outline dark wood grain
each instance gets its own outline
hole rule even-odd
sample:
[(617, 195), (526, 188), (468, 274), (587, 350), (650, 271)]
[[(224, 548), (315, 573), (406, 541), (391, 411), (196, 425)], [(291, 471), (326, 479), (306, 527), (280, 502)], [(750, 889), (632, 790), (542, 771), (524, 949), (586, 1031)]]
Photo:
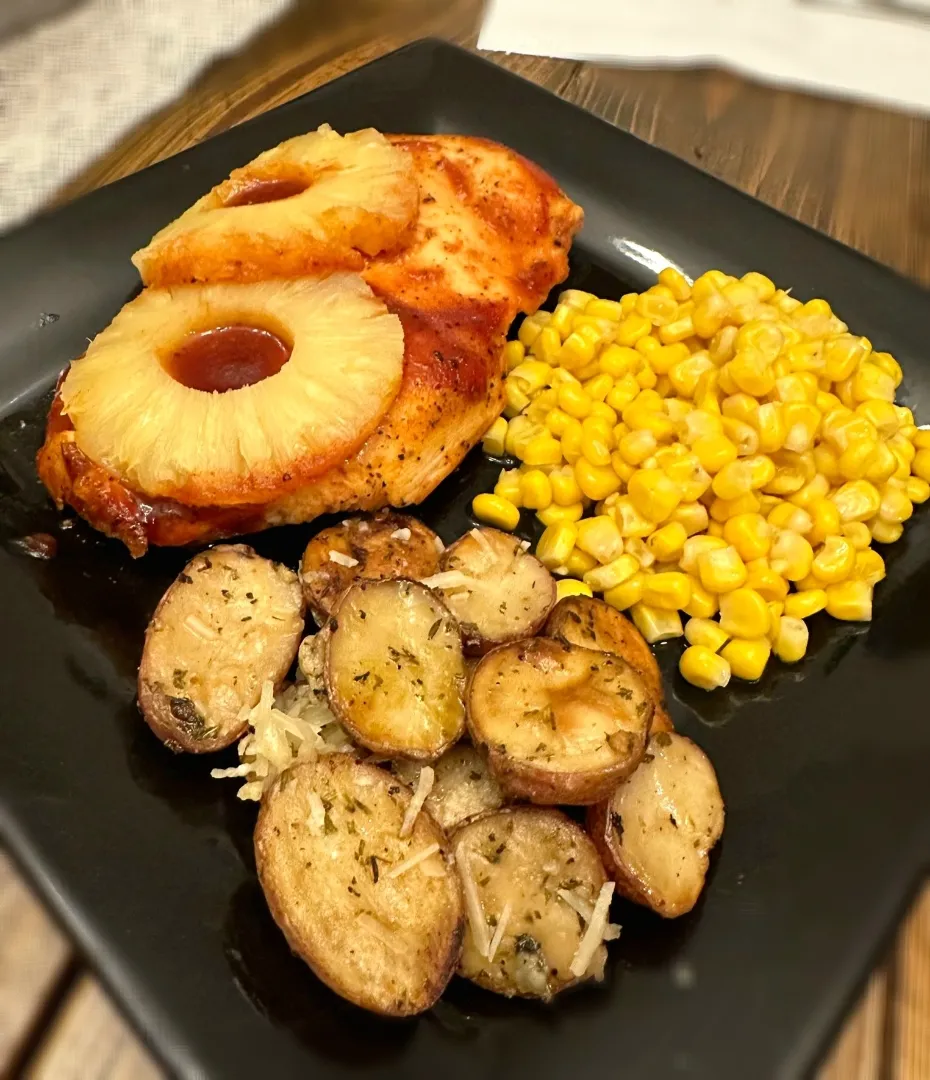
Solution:
[[(901, 113), (765, 87), (720, 71), (654, 71), (612, 68), (515, 55), (489, 54), (491, 59), (749, 193), (924, 283), (930, 283), (930, 121)], [(317, 86), (418, 37), (435, 34), (474, 48), (483, 0), (297, 0), (291, 13), (236, 54), (209, 67), (177, 102), (143, 122), (112, 151), (70, 183), (59, 197), (67, 200), (144, 167)], [(926, 1080), (930, 1075), (930, 888), (921, 897), (901, 933), (888, 968), (880, 968), (869, 983), (820, 1074), (820, 1080)], [(0, 981), (0, 1075), (13, 1047), (24, 1045), (68, 957), (68, 948), (16, 879), (0, 865)], [(45, 1080), (92, 1077), (107, 1080), (150, 1080), (159, 1074), (98, 986), (89, 977), (74, 988), (31, 1062), (28, 1075)]]

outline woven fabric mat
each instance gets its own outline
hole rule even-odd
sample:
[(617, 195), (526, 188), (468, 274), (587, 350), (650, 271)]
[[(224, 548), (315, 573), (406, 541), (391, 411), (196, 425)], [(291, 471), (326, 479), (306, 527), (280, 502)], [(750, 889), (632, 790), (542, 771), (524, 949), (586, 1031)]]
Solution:
[(288, 7), (290, 0), (91, 0), (76, 9), (0, 44), (0, 232), (31, 216), (68, 180), (102, 154), (146, 116), (173, 101), (208, 63), (235, 50)]

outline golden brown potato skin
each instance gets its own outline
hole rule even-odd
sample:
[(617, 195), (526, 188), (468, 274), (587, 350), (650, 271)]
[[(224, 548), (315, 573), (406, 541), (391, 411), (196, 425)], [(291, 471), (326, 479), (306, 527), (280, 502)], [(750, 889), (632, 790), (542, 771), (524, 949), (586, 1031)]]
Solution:
[[(359, 579), (407, 578), (417, 580), (434, 574), (439, 567), (440, 551), (436, 534), (424, 524), (410, 516), (384, 510), (369, 518), (355, 518), (323, 530), (311, 539), (302, 557), (300, 576), (310, 610), (320, 625), (331, 615), (344, 592)], [(328, 558), (331, 549), (358, 560), (355, 567), (346, 567)], [(401, 529), (409, 529), (411, 536), (406, 540), (394, 539), (392, 534)]]
[[(490, 770), (508, 796), (544, 805), (588, 805), (604, 799), (636, 768), (645, 749), (654, 706), (641, 678), (621, 657), (543, 638), (533, 638), (499, 647), (486, 654), (472, 673), (466, 693), (467, 723), (472, 740), (486, 756)], [(617, 726), (618, 743), (596, 749), (597, 758), (573, 754), (558, 742), (561, 737), (571, 746), (573, 718), (588, 707), (610, 713)], [(532, 686), (528, 694), (513, 681), (518, 672), (546, 687), (553, 671), (570, 671), (566, 684), (553, 689), (549, 702), (561, 699), (562, 707), (550, 707), (551, 721), (526, 718), (541, 711), (542, 699)], [(593, 685), (583, 684), (579, 673), (594, 671)], [(540, 762), (557, 762), (548, 768)]]
[(561, 599), (547, 620), (544, 632), (547, 636), (570, 643), (619, 655), (639, 673), (655, 700), (652, 730), (672, 731), (675, 727), (664, 705), (664, 689), (661, 672), (652, 649), (629, 619), (605, 602), (586, 596), (574, 596)]
[[(146, 723), (165, 745), (176, 752), (209, 753), (230, 745), (244, 735), (249, 723), (238, 718), (242, 707), (258, 704), (262, 683), (269, 680), (276, 685), (285, 677), (296, 655), (304, 627), (305, 604), (294, 572), (261, 557), (247, 545), (220, 545), (194, 556), (163, 596), (147, 628), (138, 677), (138, 702)], [(204, 641), (185, 629), (184, 620), (192, 615), (215, 632), (215, 639)]]
[[(278, 777), (263, 798), (254, 837), (256, 870), (272, 915), (292, 950), (337, 994), (370, 1011), (389, 1016), (410, 1016), (430, 1008), (442, 993), (460, 961), (465, 922), (461, 882), (450, 861), (444, 833), (425, 810), (418, 815), (411, 836), (401, 841), (398, 831), (413, 793), (383, 768), (354, 760), (346, 754), (333, 754), (292, 766)], [(428, 877), (416, 868), (391, 881), (389, 867), (434, 843), (440, 844), (440, 853), (431, 857), (444, 871), (437, 877)], [(319, 835), (312, 835), (308, 823), (311, 791), (321, 796), (329, 823)], [(361, 924), (366, 916), (377, 921), (382, 933), (373, 940)]]
[[(691, 912), (700, 895), (709, 865), (709, 853), (723, 832), (725, 810), (717, 779), (709, 759), (693, 741), (677, 733), (659, 732), (651, 737), (640, 768), (607, 799), (588, 808), (585, 824), (620, 894), (668, 919)], [(648, 853), (630, 851), (630, 836)]]
[(391, 141), (411, 154), (421, 194), (416, 231), (405, 249), (367, 260), (361, 274), (389, 310), (401, 319), (405, 340), (403, 380), (398, 394), (373, 433), (353, 456), (306, 483), (282, 476), (280, 490), (263, 504), (237, 507), (189, 506), (169, 500), (150, 500), (81, 452), (56, 394), (38, 464), (39, 474), (59, 508), (68, 503), (94, 527), (125, 542), (134, 556), (142, 555), (150, 544), (173, 546), (204, 542), (284, 524), (309, 521), (324, 513), (420, 503), (462, 460), (501, 411), (504, 396), (501, 351), (514, 316), (536, 311), (553, 286), (568, 276), (568, 251), (584, 215), (545, 172), (507, 147), (478, 137), (444, 135), (422, 136), (392, 135)]

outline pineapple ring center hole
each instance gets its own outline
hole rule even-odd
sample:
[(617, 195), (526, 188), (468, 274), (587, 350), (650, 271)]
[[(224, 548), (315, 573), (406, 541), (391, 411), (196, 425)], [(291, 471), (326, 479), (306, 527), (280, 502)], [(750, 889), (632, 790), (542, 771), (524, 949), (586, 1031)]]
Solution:
[(175, 381), (194, 390), (220, 393), (252, 385), (278, 373), (291, 356), (292, 346), (272, 331), (254, 326), (236, 324), (219, 327), (189, 334), (176, 349), (162, 360), (162, 366)]
[(223, 205), (227, 207), (236, 207), (274, 202), (290, 198), (302, 193), (308, 185), (300, 181), (289, 179), (268, 179), (253, 181), (226, 200)]

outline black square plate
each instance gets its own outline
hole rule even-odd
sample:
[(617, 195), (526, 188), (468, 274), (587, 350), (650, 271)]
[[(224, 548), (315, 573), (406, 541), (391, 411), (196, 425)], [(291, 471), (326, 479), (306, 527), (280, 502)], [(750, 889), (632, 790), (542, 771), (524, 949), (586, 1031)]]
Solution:
[[(671, 923), (622, 906), (623, 937), (613, 948), (606, 985), (571, 993), (550, 1007), (503, 1001), (456, 979), (437, 1009), (417, 1020), (388, 1023), (342, 1003), (289, 954), (265, 909), (255, 879), (249, 837), (255, 809), (235, 802), (234, 784), (210, 781), (206, 759), (174, 758), (157, 743), (135, 713), (134, 680), (143, 629), (159, 595), (185, 559), (178, 551), (156, 551), (135, 563), (120, 546), (53, 512), (36, 480), (33, 462), (54, 377), (138, 287), (129, 254), (235, 166), (282, 140), (328, 121), (338, 129), (478, 133), (515, 147), (547, 169), (586, 210), (586, 225), (574, 252), (572, 283), (614, 295), (648, 284), (667, 259), (693, 275), (716, 265), (736, 274), (761, 269), (804, 299), (825, 295), (856, 329), (899, 358), (907, 374), (902, 400), (930, 417), (930, 362), (926, 356), (928, 295), (891, 272), (505, 71), (443, 43), (420, 42), (38, 221), (0, 241), (0, 592), (3, 623), (0, 832), (160, 1057), (183, 1077), (500, 1077), (548, 1080), (596, 1066), (627, 1077), (783, 1078), (811, 1070), (928, 863), (930, 846), (930, 729), (926, 706), (930, 624), (930, 516), (920, 511), (889, 555), (889, 578), (878, 588), (874, 623), (842, 625), (819, 615), (811, 622), (811, 654), (794, 669), (772, 664), (761, 684), (707, 696), (686, 686), (675, 673), (678, 645), (660, 649), (677, 724), (708, 748), (728, 804), (728, 824), (704, 898), (694, 914)], [(468, 500), (494, 473), (476, 454), (429, 499), (422, 513), (449, 541), (467, 527)], [(310, 526), (259, 536), (258, 548), (295, 562)], [(48, 563), (28, 558), (15, 540), (38, 529), (58, 535), (60, 553)]]

